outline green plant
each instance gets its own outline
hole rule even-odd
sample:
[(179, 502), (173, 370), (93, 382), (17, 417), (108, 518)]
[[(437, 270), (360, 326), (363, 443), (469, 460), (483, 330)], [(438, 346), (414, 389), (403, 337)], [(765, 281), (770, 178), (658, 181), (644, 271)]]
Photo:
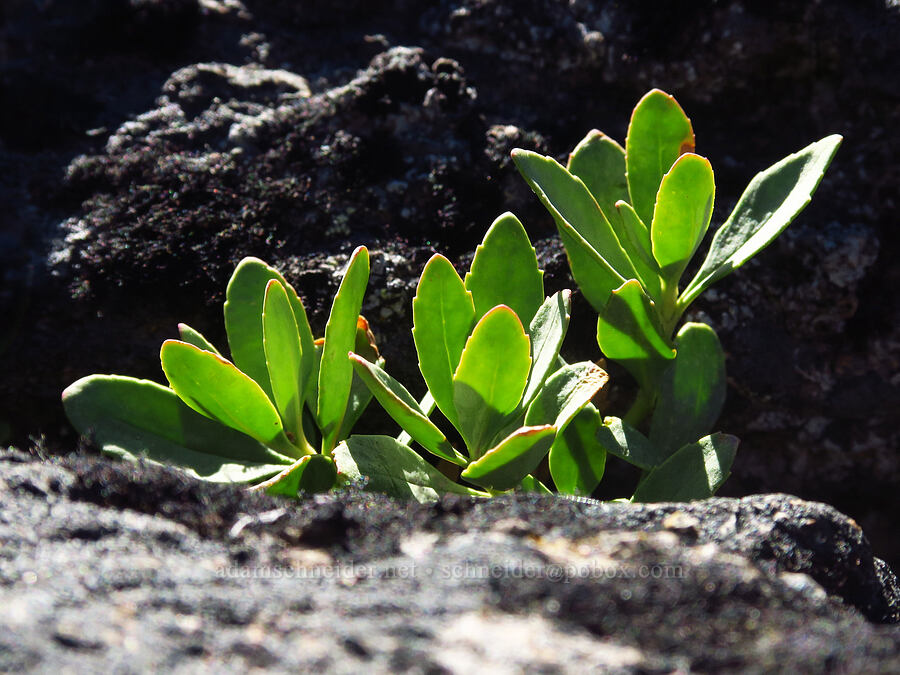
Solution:
[[(739, 267), (774, 240), (806, 206), (843, 139), (832, 134), (783, 159), (753, 178), (729, 217), (716, 232), (702, 266), (683, 290), (679, 289), (681, 278), (708, 231), (713, 209), (715, 184), (710, 161), (694, 153), (695, 139), (691, 123), (673, 97), (655, 89), (643, 97), (633, 111), (624, 148), (604, 134), (594, 130), (572, 151), (566, 168), (550, 157), (519, 149), (512, 151), (515, 165), (554, 218), (575, 279), (587, 300), (598, 313), (597, 340), (602, 352), (630, 372), (640, 386), (633, 405), (623, 419), (607, 418), (595, 434), (607, 450), (646, 470), (634, 499), (647, 500), (710, 496), (727, 476), (738, 440), (720, 433), (704, 437), (719, 415), (725, 396), (724, 353), (711, 326), (688, 322), (675, 332), (686, 309), (707, 288)], [(692, 492), (680, 477), (686, 466), (708, 467), (708, 484), (698, 483)], [(635, 429), (650, 415), (648, 438)]]
[[(367, 478), (371, 489), (422, 500), (447, 492), (484, 495), (517, 488), (548, 491), (532, 474), (548, 452), (553, 480), (564, 488), (572, 467), (583, 459), (563, 441), (565, 429), (582, 413), (600, 416), (589, 400), (607, 383), (606, 373), (593, 363), (562, 364), (558, 354), (569, 323), (569, 290), (544, 298), (543, 279), (534, 250), (520, 222), (511, 214), (504, 214), (494, 222), (477, 250), (464, 282), (447, 259), (436, 254), (424, 268), (413, 304), (413, 334), (421, 373), (429, 390), (421, 404), (398, 382), (380, 367), (359, 355), (350, 354), (354, 369), (380, 403), (405, 432), (397, 439), (387, 436), (351, 436), (334, 451), (340, 473), (350, 478)], [(460, 477), (481, 490), (456, 483), (427, 462), (409, 446), (412, 440), (444, 462), (461, 467)], [(459, 433), (466, 453), (458, 451), (429, 416), (435, 406)], [(597, 482), (601, 477), (606, 453), (598, 445), (592, 459)]]
[(76, 381), (63, 392), (63, 404), (70, 421), (80, 432), (92, 435), (105, 453), (131, 458), (142, 455), (153, 461), (178, 465), (196, 476), (210, 481), (249, 482), (276, 494), (297, 494), (298, 490), (321, 491), (332, 488), (337, 478), (332, 452), (337, 443), (346, 437), (372, 397), (355, 375), (346, 355), (351, 349), (382, 364), (366, 321), (359, 314), (369, 274), (368, 251), (363, 246), (353, 252), (331, 308), (323, 339), (314, 341), (304, 306), (294, 290), (277, 271), (254, 257), (241, 260), (227, 286), (224, 319), (232, 360), (228, 362), (206, 338), (185, 324), (178, 325), (180, 340), (165, 340), (159, 355), (169, 388), (154, 382), (116, 375), (92, 375)]
[[(346, 481), (365, 480), (369, 489), (426, 501), (444, 493), (486, 496), (513, 489), (550, 491), (537, 476), (545, 457), (554, 488), (565, 494), (591, 494), (602, 478), (608, 452), (643, 470), (633, 501), (688, 500), (711, 496), (728, 476), (738, 443), (735, 437), (711, 431), (726, 397), (724, 353), (712, 327), (699, 323), (678, 324), (694, 298), (768, 245), (808, 203), (840, 143), (840, 136), (828, 136), (756, 175), (713, 239), (705, 260), (682, 292), (680, 280), (708, 230), (716, 190), (709, 161), (695, 154), (692, 124), (672, 97), (655, 89), (637, 103), (624, 147), (594, 130), (573, 150), (567, 167), (533, 152), (514, 150), (515, 164), (555, 219), (576, 282), (598, 313), (597, 342), (605, 356), (622, 364), (640, 385), (636, 400), (624, 418), (603, 417), (591, 401), (607, 383), (607, 373), (590, 361), (568, 364), (559, 355), (569, 325), (570, 291), (544, 296), (543, 274), (523, 226), (510, 212), (499, 217), (487, 232), (463, 281), (447, 259), (436, 254), (423, 269), (413, 304), (413, 338), (427, 392), (420, 402), (385, 371), (366, 320), (359, 315), (369, 274), (368, 251), (354, 250), (333, 303), (323, 339), (314, 341), (302, 302), (281, 274), (258, 259), (246, 258), (238, 265), (226, 291), (225, 324), (232, 361), (228, 361), (198, 332), (180, 323), (180, 340), (166, 340), (161, 349), (162, 367), (170, 386), (123, 376), (92, 374), (63, 391), (64, 408), (74, 426), (110, 454), (174, 464), (207, 481), (246, 482), (275, 494), (322, 491)], [(348, 436), (373, 395), (403, 430), (397, 438), (381, 435)], [(436, 407), (460, 437), (455, 445), (431, 418)], [(444, 465), (433, 466), (411, 447), (413, 441)]]

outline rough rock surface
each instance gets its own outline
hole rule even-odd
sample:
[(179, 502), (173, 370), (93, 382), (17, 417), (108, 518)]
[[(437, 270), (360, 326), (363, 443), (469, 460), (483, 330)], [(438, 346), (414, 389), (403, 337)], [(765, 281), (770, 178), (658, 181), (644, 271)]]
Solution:
[(875, 558), (858, 525), (828, 506), (779, 495), (641, 507), (548, 497), (450, 498), (432, 506), (411, 505), (351, 489), (294, 503), (201, 482), (164, 468), (137, 466), (79, 455), (51, 462), (19, 452), (2, 452), (0, 464), (0, 670), (247, 670), (357, 672), (465, 672), (487, 669), (503, 672), (582, 672), (589, 667), (611, 672), (772, 672), (888, 672), (900, 658), (900, 598), (896, 577)]
[[(324, 302), (336, 285), (335, 273), (353, 244), (370, 243), (378, 269), (366, 304), (393, 371), (415, 389), (408, 330), (408, 304), (420, 267), (435, 249), (463, 262), (495, 215), (509, 208), (521, 217), (539, 247), (552, 289), (570, 284), (550, 220), (509, 164), (508, 152), (519, 145), (562, 156), (593, 126), (622, 140), (631, 106), (652, 85), (673, 92), (693, 119), (700, 152), (710, 157), (717, 174), (719, 224), (756, 170), (833, 131), (845, 134), (844, 146), (808, 210), (768, 251), (696, 304), (694, 311), (715, 325), (728, 352), (729, 400), (719, 426), (744, 440), (726, 494), (781, 491), (832, 504), (861, 522), (881, 556), (898, 563), (900, 358), (898, 280), (897, 199), (900, 109), (896, 94), (900, 13), (896, 3), (784, 1), (776, 7), (738, 0), (661, 8), (658, 2), (444, 0), (422, 7), (408, 0), (341, 0), (301, 11), (288, 0), (93, 0), (82, 2), (8, 0), (0, 11), (0, 307), (4, 319), (0, 332), (0, 433), (23, 447), (40, 432), (62, 451), (74, 445), (57, 399), (63, 386), (92, 371), (160, 378), (157, 346), (186, 320), (222, 345), (221, 294), (235, 261), (254, 253), (282, 267), (306, 296), (321, 331)], [(568, 348), (576, 358), (595, 358), (589, 309), (577, 301)], [(614, 496), (628, 491), (627, 476), (610, 487)]]

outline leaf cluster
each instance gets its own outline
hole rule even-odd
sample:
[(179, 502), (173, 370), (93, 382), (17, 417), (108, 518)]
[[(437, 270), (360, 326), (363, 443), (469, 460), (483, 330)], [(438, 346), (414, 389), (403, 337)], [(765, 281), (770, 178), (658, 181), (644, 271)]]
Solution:
[[(632, 114), (624, 147), (599, 131), (591, 131), (571, 153), (567, 165), (526, 150), (513, 150), (515, 165), (555, 220), (576, 283), (598, 314), (596, 338), (603, 355), (621, 364), (640, 386), (634, 404), (625, 417), (603, 417), (595, 403), (609, 376), (591, 360), (569, 364), (559, 355), (570, 319), (571, 291), (545, 296), (542, 271), (522, 223), (511, 213), (502, 214), (489, 228), (464, 278), (438, 253), (425, 264), (412, 305), (413, 335), (419, 368), (427, 390), (421, 401), (387, 372), (361, 308), (369, 274), (369, 256), (364, 246), (352, 252), (321, 339), (314, 339), (301, 298), (279, 272), (254, 257), (240, 261), (227, 287), (224, 316), (231, 361), (197, 331), (180, 323), (179, 338), (165, 341), (159, 355), (168, 386), (118, 375), (90, 375), (63, 391), (63, 405), (72, 424), (112, 455), (174, 464), (204, 480), (242, 482), (275, 494), (324, 491), (347, 481), (362, 481), (369, 489), (426, 502), (446, 493), (486, 496), (509, 490), (592, 494), (602, 478), (610, 454), (643, 471), (633, 501), (691, 500), (711, 496), (728, 476), (739, 440), (712, 430), (725, 399), (725, 354), (712, 327), (698, 322), (679, 324), (687, 308), (701, 293), (766, 247), (806, 207), (842, 139), (831, 135), (791, 155), (754, 177), (727, 220), (717, 229), (702, 264), (682, 290), (682, 278), (709, 231), (716, 185), (710, 162), (696, 153), (692, 124), (673, 97), (655, 89), (642, 98)], [(351, 430), (373, 397), (403, 431), (398, 435), (351, 435)]]
[[(351, 354), (354, 367), (379, 402), (404, 431), (399, 439), (382, 436), (354, 436), (335, 451), (341, 471), (352, 477), (369, 477), (383, 491), (420, 498), (445, 492), (492, 493), (518, 488), (550, 491), (532, 474), (545, 456), (550, 455), (550, 471), (558, 488), (565, 485), (567, 474), (577, 473), (577, 458), (564, 440), (567, 428), (585, 409), (600, 417), (590, 401), (607, 382), (607, 374), (591, 361), (567, 365), (558, 356), (568, 327), (570, 312), (570, 291), (562, 291), (546, 298), (535, 252), (520, 221), (508, 212), (491, 225), (463, 281), (447, 258), (436, 253), (424, 267), (413, 303), (413, 334), (420, 370), (429, 391), (421, 403), (384, 370), (359, 355)], [(464, 452), (457, 450), (429, 416), (435, 406), (463, 440)], [(594, 481), (585, 491), (592, 491), (602, 475), (604, 450), (594, 442)], [(412, 441), (445, 464), (443, 474), (409, 447)], [(392, 468), (398, 464), (411, 467), (402, 477)], [(467, 485), (453, 482), (447, 475), (464, 480)]]
[[(727, 476), (737, 442), (733, 437), (706, 436), (720, 414), (725, 394), (724, 352), (711, 326), (688, 322), (675, 332), (686, 309), (704, 290), (736, 269), (771, 243), (809, 202), (842, 140), (838, 135), (827, 136), (755, 175), (725, 222), (715, 232), (705, 258), (693, 278), (681, 289), (681, 279), (708, 232), (715, 199), (715, 181), (710, 161), (695, 152), (695, 137), (690, 120), (672, 96), (654, 89), (640, 99), (631, 116), (624, 147), (598, 130), (591, 131), (573, 150), (565, 167), (552, 158), (518, 148), (512, 152), (517, 168), (555, 220), (574, 277), (585, 297), (598, 313), (597, 343), (605, 356), (621, 364), (635, 379), (640, 390), (625, 419), (607, 418), (602, 436), (605, 449), (646, 470), (634, 498), (673, 497), (678, 490), (660, 492), (656, 485), (676, 485), (679, 479), (666, 465), (686, 453), (697, 462), (710, 457), (704, 448), (712, 448), (721, 469), (707, 474)], [(653, 448), (654, 462), (639, 463), (629, 441), (640, 437), (640, 444)], [(636, 428), (651, 414), (647, 439)], [(709, 480), (711, 495), (720, 481)]]
[(354, 250), (334, 299), (323, 339), (314, 340), (302, 300), (279, 272), (254, 257), (240, 261), (227, 287), (224, 317), (231, 358), (230, 362), (202, 334), (185, 324), (178, 325), (180, 339), (165, 340), (159, 353), (168, 388), (154, 382), (116, 375), (91, 375), (70, 385), (62, 394), (63, 405), (70, 420), (79, 431), (91, 434), (105, 453), (128, 458), (143, 456), (158, 462), (174, 464), (202, 479), (225, 482), (250, 482), (274, 494), (297, 494), (298, 490), (321, 491), (332, 488), (338, 475), (332, 455), (336, 444), (346, 438), (372, 398), (367, 389), (355, 376), (346, 355), (352, 349), (382, 364), (367, 321), (359, 314), (369, 274), (369, 252), (363, 247)]

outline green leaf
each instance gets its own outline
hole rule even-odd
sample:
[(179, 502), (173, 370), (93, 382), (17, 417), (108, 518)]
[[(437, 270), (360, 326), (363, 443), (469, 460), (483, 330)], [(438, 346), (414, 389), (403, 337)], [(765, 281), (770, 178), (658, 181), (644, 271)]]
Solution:
[(650, 232), (634, 210), (627, 202), (622, 201), (615, 203), (623, 236), (619, 237), (633, 264), (646, 293), (654, 300), (661, 298), (661, 283), (659, 266), (653, 256)]
[(810, 201), (842, 141), (840, 135), (831, 135), (785, 158), (754, 177), (744, 192), (731, 215), (715, 234), (705, 261), (678, 301), (678, 305), (682, 310), (713, 283), (729, 274), (766, 247), (788, 226)]
[(301, 418), (303, 402), (301, 377), (302, 349), (296, 322), (286, 291), (279, 281), (271, 279), (266, 286), (262, 317), (265, 355), (273, 399), (286, 431), (296, 444), (305, 444)]
[(334, 462), (331, 458), (318, 454), (304, 456), (275, 476), (268, 480), (252, 487), (250, 491), (264, 491), (270, 495), (296, 497), (301, 493), (323, 493), (334, 487), (337, 479), (337, 470)]
[(625, 279), (609, 265), (604, 258), (587, 243), (571, 226), (564, 222), (558, 221), (558, 230), (565, 249), (571, 272), (581, 291), (587, 300), (596, 311), (600, 312), (607, 302), (612, 291), (624, 283)]
[(683, 446), (662, 464), (650, 472), (638, 486), (632, 499), (633, 502), (684, 502), (712, 497), (729, 475), (739, 442), (736, 437), (721, 433), (715, 433), (696, 442)]
[(643, 262), (652, 269), (658, 271), (658, 267), (652, 253), (652, 244), (649, 229), (629, 203), (624, 201), (619, 201), (615, 205), (623, 224), (623, 228), (629, 235), (632, 247)]
[(686, 152), (694, 152), (695, 140), (690, 121), (674, 98), (658, 89), (653, 89), (640, 100), (633, 111), (626, 138), (626, 170), (630, 199), (628, 200), (644, 223), (651, 223), (657, 195), (662, 179), (679, 156)]
[(342, 421), (347, 411), (354, 369), (346, 356), (355, 346), (358, 320), (369, 275), (369, 256), (366, 247), (358, 247), (351, 256), (342, 281), (334, 299), (325, 331), (325, 337), (318, 378), (317, 422), (323, 434), (322, 453), (328, 455), (337, 443)]
[(538, 310), (531, 322), (529, 333), (531, 341), (532, 364), (525, 390), (518, 408), (523, 412), (533, 400), (551, 372), (555, 369), (560, 349), (568, 328), (571, 308), (571, 291), (566, 289), (547, 298)]
[(672, 284), (677, 284), (686, 266), (704, 237), (708, 228), (714, 203), (715, 189), (714, 175), (709, 160), (695, 154), (687, 153), (680, 156), (662, 180), (657, 197), (651, 229), (652, 252), (665, 278)]
[(539, 269), (535, 251), (520, 221), (511, 213), (507, 212), (496, 219), (487, 232), (482, 242), (477, 248), (470, 269), (465, 278), (465, 287), (472, 295), (477, 320), (497, 305), (507, 305), (517, 314), (523, 323), (529, 323), (544, 300), (543, 272)]
[(641, 433), (622, 419), (615, 417), (606, 417), (602, 426), (597, 429), (596, 436), (597, 441), (608, 453), (618, 457), (631, 464), (645, 470), (650, 470), (662, 463), (668, 458), (669, 453), (664, 452), (653, 444)]
[[(611, 225), (621, 246), (629, 259), (637, 276), (651, 297), (659, 297), (658, 269), (650, 253), (649, 232), (627, 203), (629, 197), (626, 176), (625, 150), (615, 141), (595, 129), (578, 145), (570, 156), (567, 170), (584, 182)], [(627, 206), (631, 213), (624, 213), (616, 206), (620, 201)], [(646, 251), (641, 243), (643, 234), (647, 236)]]
[(462, 478), (474, 484), (493, 490), (509, 490), (515, 488), (529, 473), (535, 469), (549, 450), (557, 429), (549, 424), (535, 427), (523, 427), (517, 430), (468, 466), (461, 474)]
[[(356, 423), (362, 416), (372, 399), (372, 395), (369, 389), (358, 375), (355, 372), (352, 379), (346, 414), (342, 421), (340, 430), (338, 434), (338, 438), (345, 438), (349, 436)], [(385, 360), (379, 359), (378, 364), (383, 365)]]
[[(351, 384), (346, 413), (342, 421), (338, 437), (342, 439), (349, 436), (353, 428), (371, 402), (372, 395), (368, 387), (354, 371)], [(383, 368), (385, 362), (379, 353), (374, 336), (367, 320), (362, 316), (358, 316), (357, 323), (355, 345), (353, 351), (368, 361)]]
[(568, 171), (582, 180), (611, 224), (617, 217), (615, 206), (617, 201), (629, 199), (626, 175), (625, 149), (615, 141), (598, 130), (592, 130), (576, 147), (570, 155), (567, 167)]
[[(431, 392), (426, 390), (426, 391), (422, 398), (418, 403), (418, 407), (426, 417), (430, 417), (436, 406)], [(409, 445), (412, 441), (412, 437), (404, 430), (397, 437), (397, 441), (405, 445)]]
[(476, 459), (481, 456), (492, 436), (498, 431), (503, 417), (514, 410), (522, 397), (531, 365), (530, 342), (518, 317), (510, 308), (501, 305), (488, 312), (476, 325), (464, 348), (453, 379), (454, 406), (459, 415), (459, 430), (467, 444), (470, 457)]
[(570, 173), (554, 159), (521, 149), (516, 149), (511, 153), (515, 164), (532, 189), (553, 216), (559, 228), (569, 224), (620, 276), (626, 279), (636, 278), (635, 271), (620, 243), (612, 226), (581, 179)]
[(708, 433), (720, 414), (726, 395), (726, 381), (724, 353), (714, 330), (709, 325), (698, 323), (687, 323), (680, 330), (675, 341), (676, 357), (662, 375), (659, 385), (659, 393), (651, 422), (649, 438), (655, 445), (668, 454), (685, 444)]
[(412, 438), (430, 452), (446, 460), (465, 467), (468, 460), (454, 449), (445, 436), (428, 418), (426, 414), (405, 387), (376, 365), (369, 362), (355, 354), (351, 353), (350, 358), (356, 372), (385, 410)]
[(376, 343), (375, 337), (366, 318), (361, 315), (357, 317), (357, 324), (353, 351), (365, 359), (370, 362), (375, 363), (379, 360), (380, 356)]
[(458, 366), (466, 341), (475, 322), (475, 310), (472, 296), (449, 261), (437, 253), (427, 263), (422, 273), (413, 302), (413, 336), (419, 360), (419, 368), (438, 408), (455, 427), (459, 427), (458, 415), (453, 400), (453, 374)]
[(286, 291), (297, 322), (304, 354), (310, 353), (309, 362), (304, 364), (304, 373), (312, 367), (312, 351), (307, 348), (312, 339), (304, 308), (292, 286), (288, 284), (280, 273), (257, 258), (248, 257), (243, 259), (236, 268), (227, 287), (224, 309), (225, 325), (233, 363), (256, 382), (271, 399), (272, 395), (263, 343), (262, 313), (266, 286), (271, 279), (277, 279)]
[(115, 375), (93, 375), (81, 379), (66, 388), (62, 395), (64, 409), (73, 426), (81, 433), (92, 437), (106, 454), (132, 459), (142, 456), (159, 463), (176, 465), (199, 479), (220, 482), (248, 482), (269, 476), (280, 471), (291, 459), (266, 447), (249, 437), (195, 412), (185, 405), (171, 389), (150, 381)]
[(624, 284), (614, 292), (598, 319), (597, 334), (598, 343), (605, 356), (622, 364), (635, 378), (642, 387), (652, 389), (655, 380), (675, 354), (662, 337), (653, 304), (641, 288), (639, 282), (633, 280)]
[(585, 361), (564, 366), (558, 370), (548, 379), (538, 395), (529, 407), (525, 417), (525, 425), (532, 426), (550, 424), (562, 431), (580, 410), (585, 407), (609, 380), (607, 373), (594, 363)]
[(488, 496), (483, 493), (458, 484), (452, 481), (407, 446), (388, 436), (373, 436), (355, 435), (336, 446), (333, 454), (340, 476), (349, 482), (366, 481), (366, 489), (402, 499), (413, 499), (421, 503), (436, 502), (442, 494), (450, 493), (474, 496)]
[[(310, 376), (313, 386), (308, 387), (306, 393), (306, 404), (308, 412), (312, 413), (312, 420), (317, 430), (319, 431), (318, 422), (315, 418), (315, 412), (318, 408), (318, 384), (320, 369), (321, 359), (323, 351), (324, 337), (313, 342), (313, 361)], [(307, 434), (308, 439), (313, 436)]]
[(178, 328), (180, 339), (184, 342), (191, 344), (203, 350), (212, 352), (220, 356), (221, 354), (203, 335), (188, 325), (183, 323), (179, 323)]
[(606, 460), (606, 450), (597, 440), (596, 435), (602, 424), (599, 412), (593, 405), (588, 405), (577, 413), (562, 433), (558, 433), (551, 447), (549, 455), (549, 466), (552, 477), (558, 491), (563, 494), (590, 495), (598, 485), (604, 473)]
[(245, 434), (284, 454), (296, 457), (309, 454), (309, 450), (297, 447), (286, 437), (281, 419), (276, 409), (259, 385), (229, 362), (221, 357), (184, 342), (167, 339), (162, 345), (160, 357), (163, 370), (172, 388), (181, 400), (197, 412)]
[(526, 493), (543, 494), (549, 495), (554, 493), (550, 489), (539, 480), (530, 474), (521, 480), (520, 487), (521, 491)]

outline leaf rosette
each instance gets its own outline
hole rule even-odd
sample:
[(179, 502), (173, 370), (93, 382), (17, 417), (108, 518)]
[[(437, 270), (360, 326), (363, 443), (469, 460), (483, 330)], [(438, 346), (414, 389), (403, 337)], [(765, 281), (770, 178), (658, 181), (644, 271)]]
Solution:
[[(564, 365), (558, 355), (568, 327), (570, 312), (570, 292), (565, 290), (545, 298), (542, 274), (533, 248), (520, 222), (511, 214), (504, 214), (494, 222), (478, 248), (464, 280), (445, 257), (436, 254), (423, 269), (413, 304), (413, 334), (420, 370), (429, 390), (420, 404), (405, 387), (382, 369), (352, 352), (349, 361), (386, 411), (404, 430), (400, 437), (357, 436), (342, 444), (336, 454), (341, 474), (370, 476), (383, 489), (385, 466), (417, 464), (414, 480), (389, 482), (391, 493), (426, 498), (462, 488), (473, 494), (489, 494), (516, 488), (546, 490), (544, 485), (532, 475), (576, 415), (586, 407), (607, 381), (606, 373), (592, 362)], [(430, 417), (435, 407), (452, 426), (458, 439), (456, 447)], [(445, 473), (441, 473), (410, 448), (412, 441), (444, 464)], [(605, 452), (595, 441), (593, 451)], [(449, 491), (447, 481), (456, 487)]]
[(63, 391), (63, 404), (71, 422), (81, 433), (90, 434), (106, 453), (127, 458), (141, 457), (179, 467), (197, 477), (210, 481), (247, 482), (274, 494), (296, 495), (300, 491), (318, 492), (330, 489), (338, 478), (332, 450), (345, 439), (372, 397), (344, 356), (351, 348), (382, 365), (367, 321), (359, 314), (369, 274), (368, 251), (362, 246), (352, 254), (334, 299), (323, 339), (314, 340), (303, 304), (296, 292), (278, 271), (256, 258), (245, 258), (238, 264), (227, 286), (224, 310), (226, 332), (232, 359), (228, 360), (199, 331), (180, 323), (178, 340), (165, 340), (160, 352), (161, 365), (169, 386), (122, 376), (93, 375), (79, 380)]

